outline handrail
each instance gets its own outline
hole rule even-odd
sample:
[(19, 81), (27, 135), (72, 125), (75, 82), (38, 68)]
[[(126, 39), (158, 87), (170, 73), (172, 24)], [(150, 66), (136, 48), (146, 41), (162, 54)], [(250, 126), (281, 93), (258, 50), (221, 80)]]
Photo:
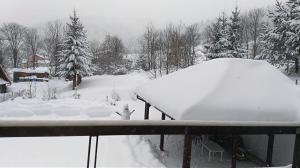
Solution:
[(67, 120), (63, 119), (55, 120), (35, 120), (27, 119), (23, 120), (17, 119), (2, 119), (0, 122), (0, 127), (37, 127), (46, 126), (50, 127), (65, 126), (221, 126), (244, 127), (300, 127), (300, 121), (212, 121), (190, 120), (75, 120)]
[[(160, 135), (165, 134), (173, 135), (177, 134), (185, 135), (184, 145), (183, 168), (189, 168), (190, 166), (192, 135), (209, 134), (232, 135), (234, 138), (236, 135), (247, 134), (264, 134), (273, 136), (275, 134), (292, 134), (296, 135), (294, 150), (293, 164), (293, 168), (298, 168), (300, 164), (300, 122), (296, 121), (292, 122), (284, 122), (242, 121), (195, 121), (165, 120), (161, 121), (157, 120), (131, 120), (129, 121), (119, 120), (44, 120), (0, 120), (0, 137), (38, 137), (61, 136), (88, 136), (90, 137), (95, 136), (97, 137), (103, 135)], [(274, 141), (269, 137), (268, 148), (268, 165), (271, 165), (272, 157), (272, 149)], [(236, 168), (236, 159), (234, 154), (232, 160), (232, 168)], [(232, 145), (236, 147), (235, 140)]]

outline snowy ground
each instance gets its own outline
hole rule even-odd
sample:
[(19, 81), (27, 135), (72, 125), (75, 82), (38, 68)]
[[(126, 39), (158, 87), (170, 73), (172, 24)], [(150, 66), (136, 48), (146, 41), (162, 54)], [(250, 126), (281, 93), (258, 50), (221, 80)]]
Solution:
[[(65, 119), (82, 119), (87, 120), (91, 119), (108, 120), (118, 120), (121, 118), (114, 112), (121, 112), (124, 104), (129, 104), (130, 110), (135, 110), (131, 119), (143, 119), (144, 104), (136, 99), (133, 91), (139, 85), (147, 81), (148, 77), (143, 73), (131, 73), (133, 74), (118, 76), (95, 76), (84, 79), (82, 84), (79, 89), (80, 99), (73, 99), (73, 91), (70, 90), (72, 84), (61, 80), (52, 80), (48, 83), (34, 83), (33, 87), (36, 97), (32, 99), (28, 99), (18, 98), (0, 103), (0, 120), (11, 119), (50, 119), (54, 120)], [(0, 166), (3, 167), (60, 167), (85, 167), (87, 155), (88, 137), (57, 137), (53, 138), (0, 138)], [(181, 167), (182, 158), (183, 136), (166, 136), (166, 152), (160, 152), (158, 149), (158, 136), (100, 136), (99, 141), (98, 166), (104, 167)], [(201, 167), (210, 168), (214, 167), (223, 168), (229, 167), (230, 161), (230, 157), (226, 154), (223, 162), (218, 161), (210, 162), (207, 161), (207, 154), (200, 155), (200, 145), (194, 144), (192, 156), (192, 166), (197, 167), (201, 165)], [(16, 91), (29, 88), (29, 83), (16, 83), (11, 86), (10, 91)], [(57, 99), (51, 100), (46, 100), (49, 91), (54, 89), (57, 91)], [(151, 108), (150, 119), (160, 119), (160, 113)], [(121, 100), (116, 102), (116, 106), (110, 105), (115, 102), (111, 100), (112, 94), (115, 96), (117, 92)], [(255, 167), (256, 165), (246, 162), (239, 163), (237, 167)], [(93, 158), (90, 162), (93, 163)]]

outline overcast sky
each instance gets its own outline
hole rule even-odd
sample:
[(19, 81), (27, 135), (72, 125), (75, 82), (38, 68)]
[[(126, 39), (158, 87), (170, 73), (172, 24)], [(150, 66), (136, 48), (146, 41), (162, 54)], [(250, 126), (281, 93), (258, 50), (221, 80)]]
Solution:
[(92, 39), (101, 39), (106, 33), (116, 34), (127, 40), (131, 37), (133, 38), (142, 32), (143, 29), (147, 23), (151, 22), (158, 27), (162, 27), (171, 22), (175, 23), (180, 22), (188, 24), (191, 23), (205, 21), (216, 17), (223, 11), (229, 13), (237, 4), (242, 11), (257, 7), (266, 7), (274, 4), (276, 0), (0, 0), (0, 23), (7, 22), (16, 22), (23, 25), (30, 26), (40, 26), (51, 20), (59, 19), (65, 21), (72, 12), (75, 7), (83, 23), (87, 27), (89, 38)]

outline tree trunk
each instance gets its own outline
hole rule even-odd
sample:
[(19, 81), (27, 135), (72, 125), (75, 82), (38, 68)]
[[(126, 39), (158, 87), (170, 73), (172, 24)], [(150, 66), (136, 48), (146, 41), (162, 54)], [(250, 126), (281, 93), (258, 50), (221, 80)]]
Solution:
[(299, 59), (297, 58), (295, 58), (295, 73), (298, 73), (299, 68), (299, 64), (298, 66), (299, 62)]
[(2, 65), (4, 60), (2, 50), (0, 48), (0, 64)]
[(17, 57), (18, 53), (17, 49), (13, 49), (13, 60), (14, 68), (17, 68)]
[(75, 90), (77, 83), (76, 79), (76, 75), (74, 75), (73, 78), (73, 85), (72, 90)]
[(33, 69), (37, 68), (36, 67), (36, 57), (34, 53), (33, 55), (33, 59), (32, 62), (33, 60), (32, 65)]

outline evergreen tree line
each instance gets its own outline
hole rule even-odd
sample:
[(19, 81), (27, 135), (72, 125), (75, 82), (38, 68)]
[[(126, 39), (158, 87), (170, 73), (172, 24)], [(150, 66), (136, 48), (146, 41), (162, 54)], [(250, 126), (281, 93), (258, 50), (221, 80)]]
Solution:
[(236, 7), (228, 18), (224, 12), (217, 18), (209, 24), (203, 28), (203, 24), (197, 24), (197, 23), (189, 25), (177, 24), (170, 24), (163, 29), (156, 29), (153, 25), (149, 24), (146, 28), (143, 34), (139, 40), (140, 47), (139, 56), (137, 63), (137, 67), (150, 72), (155, 78), (159, 75), (171, 73), (170, 72), (196, 64), (200, 56), (201, 52), (205, 54), (206, 59), (222, 58), (226, 57), (258, 59), (263, 50), (263, 41), (260, 36), (264, 31), (264, 26), (269, 24), (269, 20), (263, 8), (254, 9), (241, 13), (239, 9)]
[(263, 9), (254, 9), (247, 12), (241, 13), (237, 6), (232, 12), (228, 18), (224, 12), (218, 17), (209, 25), (205, 29), (203, 33), (204, 41), (205, 52), (207, 59), (224, 58), (248, 58), (255, 59), (257, 55), (260, 55), (262, 49), (261, 46), (260, 34), (263, 33), (263, 27), (268, 21), (265, 14)]
[(221, 58), (227, 57), (258, 59), (265, 60), (278, 67), (284, 68), (289, 73), (293, 72), (298, 73), (300, 49), (300, 2), (296, 0), (288, 0), (287, 2), (281, 2), (277, 1), (274, 7), (270, 8), (266, 13), (261, 9), (255, 9), (243, 14), (241, 14), (237, 7), (228, 19), (224, 13), (214, 21), (211, 25), (207, 26), (204, 32), (204, 36), (205, 52), (208, 59)]

